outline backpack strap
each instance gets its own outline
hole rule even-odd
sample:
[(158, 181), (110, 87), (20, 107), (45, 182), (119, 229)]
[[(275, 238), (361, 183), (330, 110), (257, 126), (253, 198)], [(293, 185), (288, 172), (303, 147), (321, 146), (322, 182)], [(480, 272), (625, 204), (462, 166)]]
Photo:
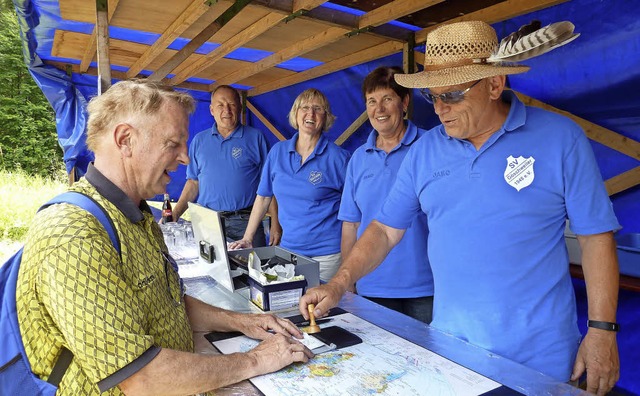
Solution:
[(55, 204), (62, 203), (68, 203), (79, 207), (89, 212), (100, 222), (107, 232), (112, 243), (117, 252), (121, 255), (121, 250), (119, 238), (115, 230), (115, 227), (110, 217), (104, 208), (91, 197), (82, 193), (74, 191), (68, 191), (55, 197), (40, 207), (41, 210)]
[(70, 364), (73, 358), (73, 354), (70, 350), (63, 346), (61, 352), (47, 380), (47, 382), (57, 387), (62, 379)]
[[(55, 204), (62, 203), (68, 203), (79, 207), (91, 213), (102, 225), (108, 234), (113, 245), (121, 258), (121, 249), (120, 242), (111, 218), (103, 207), (91, 197), (83, 193), (72, 191), (68, 191), (55, 197), (40, 207), (41, 210)], [(47, 382), (57, 387), (69, 366), (73, 358), (73, 353), (68, 349), (63, 347), (61, 353), (52, 370), (48, 378)]]

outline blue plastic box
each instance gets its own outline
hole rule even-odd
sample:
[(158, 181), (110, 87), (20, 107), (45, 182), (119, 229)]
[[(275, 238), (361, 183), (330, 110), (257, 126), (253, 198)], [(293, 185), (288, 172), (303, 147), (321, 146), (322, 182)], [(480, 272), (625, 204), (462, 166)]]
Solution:
[(640, 233), (628, 233), (626, 234), (616, 235), (615, 238), (618, 245), (617, 249), (620, 271), (621, 274), (640, 278)]

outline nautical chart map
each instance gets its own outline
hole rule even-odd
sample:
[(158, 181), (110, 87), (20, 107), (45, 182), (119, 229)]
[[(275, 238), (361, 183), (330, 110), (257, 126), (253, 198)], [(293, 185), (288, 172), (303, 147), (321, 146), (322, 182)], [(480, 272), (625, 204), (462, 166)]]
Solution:
[[(350, 347), (321, 354), (305, 364), (295, 364), (274, 373), (254, 378), (250, 381), (267, 396), (276, 395), (292, 396), (299, 395), (345, 395), (354, 396), (380, 394), (391, 395), (476, 396), (497, 388), (502, 385), (357, 317), (349, 313), (334, 316), (332, 321), (320, 327), (339, 326), (363, 338), (363, 343)], [(246, 337), (242, 336), (214, 342), (215, 346), (224, 354), (249, 350), (258, 343)]]

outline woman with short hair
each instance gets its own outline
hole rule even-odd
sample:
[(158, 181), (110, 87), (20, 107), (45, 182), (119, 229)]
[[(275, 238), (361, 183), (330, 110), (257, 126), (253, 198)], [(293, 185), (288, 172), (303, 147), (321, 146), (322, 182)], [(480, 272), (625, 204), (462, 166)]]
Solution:
[[(363, 92), (368, 118), (373, 128), (366, 143), (355, 151), (347, 169), (347, 175), (338, 218), (343, 221), (341, 254), (346, 258), (357, 240), (377, 214), (394, 182), (401, 163), (413, 143), (427, 131), (416, 127), (411, 121), (404, 119), (409, 103), (411, 90), (396, 84), (393, 75), (404, 72), (398, 67), (379, 67), (370, 73), (363, 82)], [(373, 301), (427, 323), (431, 323), (433, 302), (433, 279), (427, 255), (427, 238), (428, 232), (426, 214), (420, 213), (406, 231), (403, 238), (376, 269), (358, 280), (355, 288), (359, 294)]]
[(251, 241), (274, 195), (278, 203), (278, 215), (283, 231), (281, 246), (286, 249), (314, 259), (320, 263), (320, 280), (327, 281), (334, 275), (341, 263), (340, 245), (341, 241), (341, 224), (337, 217), (350, 153), (326, 138), (323, 132), (329, 129), (335, 120), (326, 96), (316, 89), (307, 89), (296, 98), (289, 113), (289, 124), (298, 131), (291, 139), (275, 144), (269, 153), (262, 172), (261, 178), (253, 208), (243, 239), (231, 244), (231, 249), (252, 247)]

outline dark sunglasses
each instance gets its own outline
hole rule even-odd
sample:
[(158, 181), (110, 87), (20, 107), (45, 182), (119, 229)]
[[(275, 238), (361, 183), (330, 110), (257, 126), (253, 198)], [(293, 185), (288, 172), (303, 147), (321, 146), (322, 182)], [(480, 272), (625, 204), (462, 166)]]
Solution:
[(435, 95), (430, 93), (427, 88), (423, 88), (419, 89), (420, 92), (425, 99), (428, 103), (433, 104), (439, 99), (442, 103), (447, 104), (454, 104), (459, 103), (464, 100), (465, 94), (469, 91), (482, 80), (478, 80), (469, 87), (463, 90), (458, 90)]

